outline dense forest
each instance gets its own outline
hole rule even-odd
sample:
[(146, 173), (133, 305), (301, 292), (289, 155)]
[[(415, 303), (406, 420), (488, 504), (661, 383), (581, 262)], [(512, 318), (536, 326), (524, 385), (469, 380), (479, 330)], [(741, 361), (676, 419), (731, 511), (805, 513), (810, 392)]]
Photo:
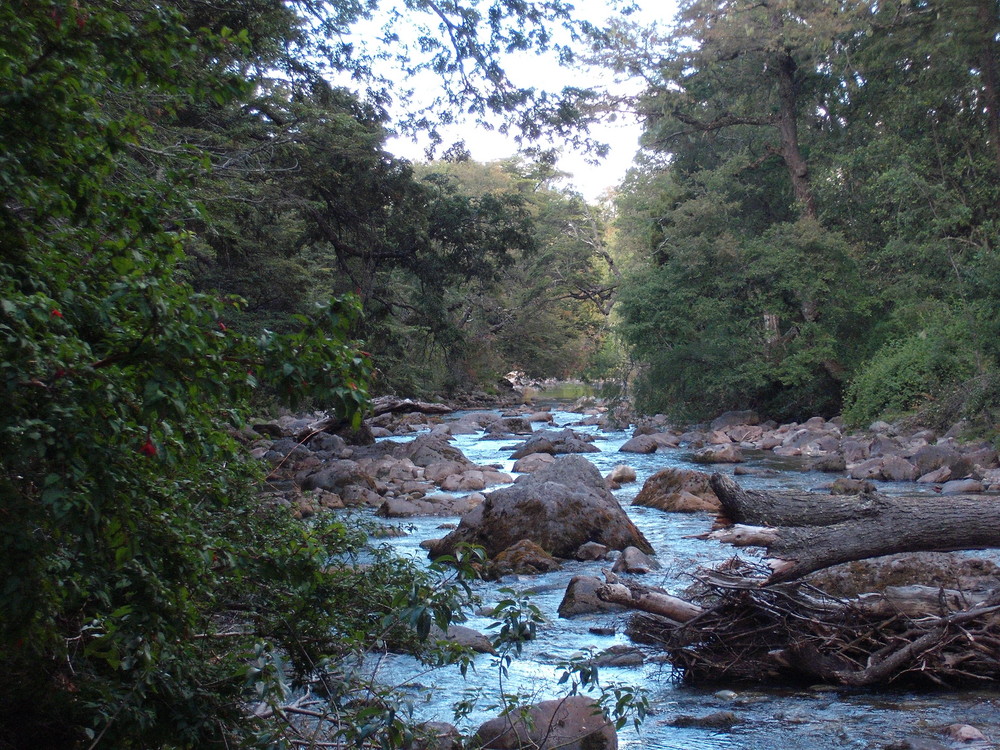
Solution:
[[(307, 526), (254, 500), (259, 472), (237, 440), (251, 415), (313, 405), (357, 426), (372, 394), (427, 396), (491, 390), (509, 369), (540, 378), (612, 378), (628, 383), (638, 409), (696, 421), (728, 408), (754, 408), (777, 419), (843, 413), (851, 423), (909, 416), (937, 426), (959, 421), (992, 438), (1000, 405), (1000, 267), (995, 250), (1000, 226), (1000, 8), (995, 0), (683, 2), (674, 25), (649, 30), (623, 15), (603, 28), (581, 21), (564, 2), (439, 3), (421, 0), (383, 7), (380, 38), (351, 35), (377, 4), (310, 1), (9, 0), (0, 9), (0, 330), (4, 392), (0, 525), (2, 569), (0, 747), (230, 747), (280, 744), (281, 726), (244, 710), (248, 696), (279, 702), (288, 675), (300, 678), (391, 639), (420, 652), (418, 634), (460, 615), (462, 590), (379, 553), (362, 531), (335, 519)], [(594, 207), (560, 183), (543, 146), (501, 163), (478, 164), (445, 143), (436, 160), (415, 165), (387, 151), (389, 132), (421, 127), (439, 142), (438, 128), (464, 114), (473, 128), (496, 117), (528, 144), (550, 138), (591, 148), (586, 124), (623, 106), (644, 118), (643, 150), (613, 202)], [(640, 97), (613, 101), (585, 88), (551, 92), (516, 87), (503, 74), (505, 53), (554, 52), (568, 65), (579, 58), (645, 81)], [(342, 741), (400, 746), (407, 729), (390, 702), (361, 704), (344, 677)], [(431, 106), (394, 122), (389, 107), (400, 84), (378, 72), (388, 63), (437, 76), (442, 94)], [(459, 659), (456, 654), (424, 653), (430, 663)], [(329, 566), (331, 555), (371, 566)]]
[(664, 50), (650, 50), (641, 31), (624, 25), (608, 34), (602, 54), (609, 63), (642, 75), (650, 82), (640, 106), (646, 119), (645, 153), (619, 197), (623, 251), (638, 259), (636, 272), (621, 287), (622, 336), (644, 368), (639, 381), (640, 402), (648, 410), (672, 410), (690, 419), (708, 417), (713, 409), (754, 406), (779, 419), (841, 413), (855, 424), (916, 413), (928, 424), (948, 426), (962, 417), (992, 431), (1000, 398), (997, 374), (997, 241), (1000, 176), (1000, 90), (998, 84), (1000, 6), (991, 0), (892, 3), (797, 1), (714, 3), (685, 1)]

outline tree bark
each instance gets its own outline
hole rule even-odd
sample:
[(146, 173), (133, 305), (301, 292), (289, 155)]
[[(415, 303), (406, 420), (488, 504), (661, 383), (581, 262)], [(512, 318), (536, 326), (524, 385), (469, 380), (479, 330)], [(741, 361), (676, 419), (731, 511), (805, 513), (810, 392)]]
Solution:
[[(815, 219), (817, 215), (817, 208), (810, 182), (808, 164), (801, 153), (797, 128), (798, 106), (798, 87), (795, 80), (797, 64), (787, 50), (778, 53), (775, 61), (778, 78), (779, 111), (777, 118), (781, 155), (786, 165), (793, 188), (796, 201), (799, 205), (802, 216)], [(771, 17), (772, 30), (780, 37), (780, 32), (784, 23), (780, 10), (775, 9)]]
[(836, 564), (902, 552), (966, 550), (1000, 548), (1000, 502), (994, 499), (959, 498), (892, 498), (874, 494), (853, 498), (791, 498), (743, 490), (727, 475), (714, 474), (709, 482), (722, 503), (722, 517), (726, 522), (749, 525), (713, 532), (714, 538), (741, 546), (765, 546), (773, 573), (766, 583), (788, 581)]
[(664, 617), (678, 624), (687, 622), (704, 612), (696, 605), (658, 590), (615, 582), (605, 584), (598, 588), (596, 596), (603, 601), (620, 605), (633, 609)]

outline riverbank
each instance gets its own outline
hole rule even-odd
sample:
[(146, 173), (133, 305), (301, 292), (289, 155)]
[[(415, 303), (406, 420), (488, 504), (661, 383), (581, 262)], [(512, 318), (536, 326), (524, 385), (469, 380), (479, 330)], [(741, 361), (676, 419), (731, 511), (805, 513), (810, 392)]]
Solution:
[[(690, 460), (710, 443), (696, 444), (717, 431), (726, 432), (732, 444), (740, 424), (682, 432), (656, 419), (627, 431), (613, 429), (600, 407), (581, 404), (576, 412), (522, 406), (506, 411), (455, 412), (435, 415), (396, 414), (371, 427), (387, 433), (368, 446), (348, 445), (320, 460), (352, 461), (376, 469), (367, 492), (349, 496), (367, 513), (381, 512), (382, 522), (409, 533), (388, 540), (402, 555), (427, 558), (420, 542), (438, 536), (461, 521), (461, 513), (434, 495), (451, 495), (455, 502), (480, 505), (491, 490), (508, 486), (501, 483), (477, 489), (443, 489), (448, 477), (479, 481), (475, 472), (515, 475), (513, 449), (531, 437), (571, 430), (597, 450), (584, 455), (607, 476), (617, 464), (628, 463), (637, 472), (636, 482), (622, 484), (613, 494), (652, 543), (662, 569), (641, 579), (680, 592), (691, 582), (687, 575), (698, 566), (718, 564), (733, 554), (717, 543), (692, 541), (689, 536), (709, 530), (714, 513), (670, 514), (631, 503), (652, 476), (667, 467), (692, 472), (706, 467)], [(1000, 729), (981, 719), (996, 698), (962, 693), (919, 697), (920, 716), (902, 711), (906, 701), (882, 695), (762, 690), (734, 684), (723, 687), (739, 697), (719, 699), (713, 692), (676, 686), (657, 663), (657, 650), (645, 648), (640, 666), (605, 668), (608, 679), (651, 685), (656, 715), (639, 740), (623, 734), (624, 744), (657, 748), (804, 748), (842, 746), (837, 730), (857, 738), (853, 746), (879, 748), (911, 736), (924, 736), (946, 744), (949, 738), (922, 729), (916, 721), (972, 721), (989, 736), (1000, 736)], [(533, 600), (549, 620), (525, 654), (525, 664), (515, 668), (515, 683), (549, 698), (558, 692), (558, 663), (590, 648), (596, 653), (615, 647), (630, 647), (620, 612), (581, 614), (568, 619), (556, 616), (571, 578), (580, 575), (599, 577), (609, 561), (562, 560), (558, 571), (508, 574), (501, 582), (476, 584), (485, 601), (498, 601), (498, 586), (512, 586), (519, 592), (535, 591)], [(711, 468), (736, 475), (741, 483), (799, 494), (817, 490), (833, 476), (811, 469), (811, 447), (795, 456), (743, 445), (743, 463), (715, 465)], [(450, 699), (470, 686), (445, 674), (435, 678), (435, 696), (414, 688), (414, 699), (427, 702), (432, 718), (450, 720)], [(292, 512), (300, 511), (293, 494), (316, 495), (316, 490), (303, 491), (295, 482), (322, 471), (304, 453), (278, 471), (290, 477), (290, 496), (283, 496)], [(740, 722), (725, 730), (674, 726), (678, 716), (705, 716), (716, 710), (734, 710)], [(832, 432), (830, 423), (805, 425), (760, 425), (762, 440), (767, 433), (782, 434), (796, 451), (810, 444), (792, 446), (796, 435)], [(870, 479), (882, 493), (936, 496), (933, 484)], [(663, 436), (676, 447), (661, 447), (649, 454), (621, 452), (621, 448), (642, 433)], [(891, 444), (874, 432), (860, 436), (869, 449), (898, 444), (905, 454), (929, 436), (895, 435)], [(437, 514), (389, 515), (394, 503), (428, 502)], [(777, 727), (787, 736), (784, 744), (773, 744), (761, 727)], [(309, 426), (286, 417), (284, 429), (290, 434)], [(477, 656), (477, 669), (490, 675), (489, 655)], [(820, 695), (835, 695), (836, 700), (815, 711)], [(469, 624), (484, 630), (490, 619), (473, 617)], [(406, 659), (400, 656), (398, 676), (405, 681)], [(302, 444), (312, 450), (311, 440), (330, 442), (330, 438), (317, 435)], [(858, 438), (832, 423), (841, 432), (840, 441)], [(539, 452), (534, 459), (548, 465), (551, 455)], [(593, 628), (613, 635), (594, 636)], [(893, 563), (898, 574), (905, 574), (899, 563)], [(278, 451), (267, 460), (278, 461)]]

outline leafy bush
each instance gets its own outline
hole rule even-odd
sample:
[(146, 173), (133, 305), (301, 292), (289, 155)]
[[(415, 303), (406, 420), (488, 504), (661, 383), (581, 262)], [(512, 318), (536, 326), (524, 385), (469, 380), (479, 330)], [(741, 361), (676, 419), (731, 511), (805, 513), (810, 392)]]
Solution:
[(974, 348), (958, 327), (953, 325), (940, 328), (925, 329), (907, 338), (894, 341), (885, 346), (861, 368), (853, 379), (846, 394), (844, 416), (848, 422), (863, 425), (880, 418), (895, 418), (928, 405), (937, 398), (970, 378), (976, 370), (976, 357)]
[[(347, 421), (357, 421), (366, 403), (372, 364), (349, 337), (358, 313), (356, 299), (337, 299), (287, 320), (284, 332), (240, 331), (230, 324), (238, 302), (196, 292), (180, 280), (188, 239), (178, 218), (199, 215), (189, 185), (206, 163), (193, 145), (159, 168), (146, 163), (153, 127), (145, 114), (149, 101), (177, 111), (193, 100), (226, 101), (248, 90), (225, 62), (246, 44), (246, 35), (191, 26), (171, 3), (15, 2), (0, 4), (0, 143), (0, 347), (0, 385), (5, 398), (0, 420), (0, 567), (3, 583), (0, 644), (0, 747), (242, 747), (277, 743), (289, 727), (274, 710), (297, 680), (323, 675), (331, 701), (358, 706), (358, 680), (332, 680), (347, 658), (379, 645), (410, 616), (446, 621), (457, 606), (454, 589), (370, 547), (365, 536), (337, 522), (304, 525), (257, 499), (259, 472), (238, 441), (250, 396), (263, 386), (288, 406), (308, 396)], [(272, 722), (247, 710), (254, 700), (269, 707)], [(388, 731), (400, 723), (393, 717), (379, 726)], [(345, 718), (347, 729), (365, 725)]]

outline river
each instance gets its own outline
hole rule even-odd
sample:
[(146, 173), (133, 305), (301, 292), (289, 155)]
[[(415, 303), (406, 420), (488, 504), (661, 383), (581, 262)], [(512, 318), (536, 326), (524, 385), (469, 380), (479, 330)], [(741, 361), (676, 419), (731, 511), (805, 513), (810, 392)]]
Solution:
[[(644, 666), (601, 669), (601, 684), (624, 683), (648, 690), (650, 713), (638, 731), (630, 726), (620, 732), (621, 747), (656, 750), (810, 750), (829, 748), (883, 749), (916, 737), (928, 747), (1000, 747), (996, 744), (954, 744), (941, 730), (954, 723), (974, 725), (994, 742), (1000, 742), (1000, 694), (999, 690), (920, 692), (858, 690), (818, 686), (790, 689), (737, 685), (698, 689), (677, 684), (670, 667), (658, 660), (655, 649), (646, 649)], [(579, 574), (599, 575), (608, 562), (569, 562), (558, 572), (495, 583), (477, 582), (477, 592), (486, 604), (499, 602), (501, 585), (528, 593), (549, 620), (510, 667), (508, 680), (501, 685), (494, 657), (484, 653), (464, 678), (453, 668), (423, 674), (411, 657), (389, 656), (379, 667), (380, 680), (403, 685), (419, 720), (454, 721), (452, 708), (456, 701), (479, 694), (476, 706), (458, 728), (471, 733), (482, 721), (495, 715), (499, 691), (528, 693), (538, 700), (560, 696), (560, 663), (586, 650), (601, 651), (615, 645), (628, 644), (622, 615), (581, 616), (565, 620), (555, 614), (571, 576)], [(602, 432), (594, 427), (573, 428), (593, 434), (600, 453), (585, 454), (604, 474), (620, 462), (634, 467), (639, 480), (613, 493), (654, 547), (662, 569), (643, 581), (677, 593), (690, 583), (689, 573), (697, 567), (727, 560), (735, 549), (686, 537), (706, 531), (713, 520), (708, 514), (671, 514), (630, 504), (648, 476), (665, 467), (704, 469), (688, 461), (684, 449), (642, 455), (617, 452), (632, 433)], [(770, 479), (740, 475), (739, 483), (756, 488), (808, 491), (829, 480), (829, 475), (792, 470), (795, 463), (748, 453), (746, 465), (785, 469)], [(418, 546), (425, 539), (443, 536), (442, 523), (458, 523), (458, 518), (416, 518), (401, 524), (408, 534), (389, 541), (399, 554), (426, 563), (426, 552)], [(511, 468), (510, 450), (519, 440), (484, 440), (474, 435), (456, 437), (453, 442), (473, 462)], [(731, 729), (682, 728), (672, 725), (677, 716), (703, 716), (718, 711), (733, 711), (738, 721)], [(913, 494), (925, 489), (915, 484), (881, 483), (880, 492)], [(581, 416), (554, 408), (555, 428), (574, 424)], [(485, 632), (492, 620), (472, 615), (466, 624)], [(596, 636), (589, 631), (596, 626), (616, 628), (613, 636)]]

